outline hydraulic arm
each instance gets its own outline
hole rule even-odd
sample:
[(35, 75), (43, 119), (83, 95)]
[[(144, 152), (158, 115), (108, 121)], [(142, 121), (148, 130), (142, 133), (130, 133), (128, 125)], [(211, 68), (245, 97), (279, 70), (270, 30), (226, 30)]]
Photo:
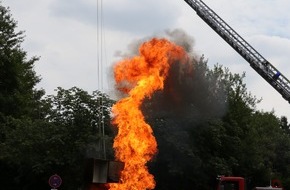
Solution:
[(282, 95), (282, 97), (290, 103), (290, 84), (289, 80), (268, 61), (261, 55), (248, 43), (236, 32), (222, 19), (211, 9), (201, 0), (185, 0), (196, 12), (200, 18), (204, 20), (208, 25), (234, 49), (246, 60), (247, 60), (251, 67), (258, 73), (273, 87)]

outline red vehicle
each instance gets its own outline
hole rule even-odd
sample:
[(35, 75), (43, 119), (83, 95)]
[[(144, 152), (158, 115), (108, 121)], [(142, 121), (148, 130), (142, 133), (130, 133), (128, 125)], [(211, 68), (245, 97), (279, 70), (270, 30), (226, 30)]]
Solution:
[[(245, 179), (242, 177), (231, 177), (219, 176), (218, 178), (219, 184), (218, 182), (217, 190), (246, 190)], [(267, 187), (256, 187), (252, 190), (283, 190), (283, 188), (279, 180), (272, 180), (271, 183), (271, 185)]]

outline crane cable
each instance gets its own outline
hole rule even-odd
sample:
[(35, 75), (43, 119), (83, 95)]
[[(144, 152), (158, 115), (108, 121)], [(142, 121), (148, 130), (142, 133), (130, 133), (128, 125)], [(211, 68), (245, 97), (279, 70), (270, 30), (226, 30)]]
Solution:
[(98, 103), (99, 103), (99, 110), (97, 127), (98, 129), (98, 133), (100, 136), (99, 142), (98, 146), (100, 154), (99, 157), (105, 159), (106, 159), (106, 149), (105, 138), (104, 113), (105, 109), (104, 111), (103, 88), (103, 65), (104, 47), (105, 37), (103, 33), (103, 0), (97, 0), (97, 34), (96, 38), (97, 42), (97, 78), (98, 82), (97, 83), (99, 94), (100, 95)]

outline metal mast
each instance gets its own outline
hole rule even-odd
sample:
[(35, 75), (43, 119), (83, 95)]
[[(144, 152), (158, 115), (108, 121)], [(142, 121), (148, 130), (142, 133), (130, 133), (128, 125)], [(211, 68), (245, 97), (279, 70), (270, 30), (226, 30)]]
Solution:
[(185, 0), (185, 2), (189, 4), (196, 12), (198, 16), (202, 19), (221, 37), (234, 49), (246, 60), (247, 60), (251, 67), (282, 95), (282, 97), (290, 103), (290, 81), (279, 71), (268, 61), (261, 55), (248, 43), (236, 32), (222, 19), (211, 9), (201, 0)]

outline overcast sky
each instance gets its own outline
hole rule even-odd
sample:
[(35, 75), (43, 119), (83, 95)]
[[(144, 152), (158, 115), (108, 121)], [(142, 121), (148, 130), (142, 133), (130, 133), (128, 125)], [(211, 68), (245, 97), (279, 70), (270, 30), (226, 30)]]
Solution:
[[(155, 35), (160, 35), (166, 30), (182, 29), (194, 39), (194, 50), (198, 56), (204, 54), (211, 69), (216, 62), (229, 68), (231, 72), (238, 73), (247, 72), (245, 81), (248, 89), (252, 94), (264, 100), (258, 106), (259, 110), (269, 111), (274, 110), (278, 117), (283, 115), (290, 118), (290, 104), (251, 68), (247, 62), (224, 41), (206, 24), (198, 16), (183, 0), (103, 0), (102, 4), (104, 21), (103, 25), (104, 37), (104, 55), (102, 59), (105, 78), (101, 87), (98, 86), (97, 43), (97, 1), (101, 2), (100, 0), (2, 0), (3, 5), (10, 8), (13, 18), (18, 22), (18, 30), (25, 30), (26, 35), (23, 49), (28, 52), (28, 56), (41, 56), (34, 70), (42, 77), (42, 81), (37, 87), (45, 89), (47, 94), (53, 94), (54, 90), (59, 86), (67, 89), (76, 86), (90, 92), (101, 88), (108, 93), (113, 89), (113, 83), (110, 78), (112, 65), (121, 58), (115, 55), (125, 54), (129, 44), (136, 40)], [(283, 74), (289, 79), (290, 75), (290, 14), (289, 10), (290, 0), (203, 0), (210, 7)]]

